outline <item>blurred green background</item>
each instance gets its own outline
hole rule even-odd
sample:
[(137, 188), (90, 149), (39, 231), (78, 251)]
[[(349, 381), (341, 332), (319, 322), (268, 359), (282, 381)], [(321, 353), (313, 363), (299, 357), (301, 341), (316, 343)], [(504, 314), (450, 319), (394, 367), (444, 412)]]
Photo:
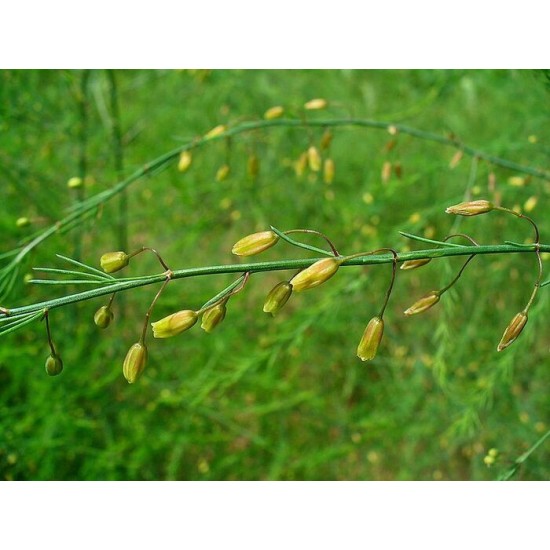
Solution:
[[(120, 373), (127, 349), (138, 339), (145, 312), (157, 288), (136, 289), (115, 302), (115, 324), (101, 332), (91, 321), (102, 299), (54, 310), (50, 315), (54, 339), (63, 356), (65, 371), (53, 379), (44, 374), (44, 363), (49, 352), (43, 324), (36, 323), (0, 341), (0, 479), (18, 480), (494, 480), (550, 428), (548, 314), (550, 286), (541, 290), (520, 340), (499, 355), (495, 348), (508, 322), (526, 303), (536, 276), (536, 261), (530, 254), (476, 257), (456, 286), (433, 309), (421, 316), (406, 319), (401, 312), (420, 296), (449, 282), (464, 260), (443, 258), (413, 272), (400, 272), (385, 316), (386, 330), (378, 356), (372, 363), (361, 363), (354, 354), (366, 322), (380, 310), (391, 267), (345, 268), (323, 287), (295, 296), (275, 319), (262, 313), (264, 296), (285, 274), (255, 274), (245, 290), (229, 302), (226, 320), (211, 335), (195, 328), (169, 340), (148, 339), (149, 362), (142, 378), (130, 387)], [(403, 124), (457, 138), (466, 144), (525, 165), (547, 169), (550, 147), (548, 119), (549, 83), (542, 71), (395, 70), (385, 71), (285, 71), (253, 70), (90, 71), (86, 98), (81, 95), (83, 71), (0, 71), (0, 125), (1, 253), (9, 250), (28, 235), (60, 219), (77, 199), (106, 190), (147, 162), (219, 125), (259, 119), (270, 106), (284, 105), (288, 117), (301, 117), (303, 103), (318, 96), (329, 100), (329, 109), (308, 113), (309, 119), (359, 117)], [(96, 267), (101, 253), (119, 248), (121, 227), (127, 230), (130, 250), (145, 245), (157, 248), (173, 269), (239, 262), (230, 252), (232, 244), (245, 235), (273, 225), (281, 229), (312, 228), (328, 234), (346, 255), (388, 245), (400, 250), (424, 248), (399, 236), (399, 229), (437, 239), (460, 229), (482, 243), (532, 239), (528, 224), (500, 213), (457, 221), (444, 213), (445, 206), (461, 201), (469, 183), (473, 197), (494, 199), (530, 214), (539, 224), (543, 243), (549, 243), (548, 182), (480, 162), (472, 182), (470, 157), (451, 163), (456, 151), (450, 147), (376, 129), (334, 128), (330, 154), (336, 165), (335, 181), (326, 185), (320, 172), (296, 172), (296, 160), (312, 143), (319, 146), (323, 128), (276, 128), (239, 134), (230, 143), (214, 142), (194, 151), (192, 167), (182, 174), (175, 164), (128, 187), (128, 218), (120, 218), (118, 197), (70, 232), (48, 239), (28, 257), (7, 307), (28, 304), (78, 290), (25, 284), (32, 266), (64, 267), (54, 254), (76, 256)], [(197, 308), (235, 278), (225, 275), (174, 281), (156, 306), (154, 320), (180, 309)], [(549, 479), (549, 444), (542, 445), (520, 469), (514, 479)], [(123, 173), (117, 173), (112, 135), (112, 76), (116, 80), (124, 161)], [(307, 253), (281, 243), (257, 260), (308, 257)], [(130, 274), (159, 273), (155, 259), (142, 255), (127, 268)], [(86, 181), (82, 192), (67, 187), (67, 181), (82, 169), (82, 142), (86, 142)], [(246, 172), (249, 156), (258, 156), (260, 169), (256, 178)], [(216, 171), (227, 161), (232, 169), (228, 178), (217, 182)], [(495, 463), (489, 467), (484, 459), (491, 448), (499, 449)], [(87, 108), (87, 129), (82, 135), (82, 104)], [(17, 227), (19, 217), (29, 217), (31, 226)], [(383, 175), (385, 163), (391, 163), (391, 173)]]

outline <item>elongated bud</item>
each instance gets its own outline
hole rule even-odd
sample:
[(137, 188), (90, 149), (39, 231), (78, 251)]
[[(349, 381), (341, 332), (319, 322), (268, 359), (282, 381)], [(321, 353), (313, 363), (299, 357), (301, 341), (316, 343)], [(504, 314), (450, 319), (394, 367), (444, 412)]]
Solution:
[(249, 156), (247, 163), (247, 170), (249, 177), (254, 178), (258, 175), (260, 166), (258, 157), (254, 154), (253, 154)]
[(147, 359), (147, 349), (144, 343), (139, 342), (132, 345), (127, 354), (124, 360), (123, 367), (123, 375), (130, 385), (137, 380), (142, 373), (145, 367)]
[(224, 164), (217, 170), (216, 175), (216, 181), (220, 182), (225, 180), (228, 176), (230, 173), (230, 167), (228, 164)]
[(207, 332), (207, 333), (211, 333), (224, 319), (226, 315), (226, 304), (222, 302), (207, 310), (203, 313), (202, 319), (201, 328)]
[(294, 290), (298, 292), (316, 287), (328, 280), (336, 273), (343, 260), (338, 260), (335, 258), (325, 258), (316, 262), (293, 277), (290, 282)]
[(307, 152), (303, 152), (297, 160), (294, 165), (296, 176), (299, 177), (303, 176), (305, 170), (308, 163), (308, 157)]
[(197, 322), (198, 316), (197, 312), (190, 310), (181, 310), (162, 319), (156, 322), (151, 323), (154, 338), (169, 338), (189, 329)]
[(205, 135), (205, 139), (211, 139), (220, 135), (224, 133), (227, 129), (228, 128), (224, 125), (218, 125), (211, 130)]
[(178, 170), (181, 172), (186, 172), (189, 168), (191, 166), (192, 160), (192, 155), (190, 151), (183, 151), (180, 156), (179, 158), (178, 165)]
[(29, 226), (31, 222), (29, 218), (27, 217), (21, 217), (16, 220), (16, 227), (21, 228)]
[(118, 251), (116, 252), (111, 252), (103, 254), (100, 259), (100, 264), (102, 269), (107, 273), (112, 273), (118, 271), (123, 268), (127, 266), (129, 262), (129, 255), (122, 251)]
[(330, 184), (333, 182), (335, 173), (335, 165), (333, 160), (329, 158), (324, 161), (324, 166), (323, 173), (324, 181), (326, 184)]
[(94, 315), (94, 322), (98, 327), (103, 329), (107, 328), (113, 319), (114, 315), (112, 311), (108, 306), (104, 305), (99, 308)]
[(391, 178), (392, 166), (391, 162), (387, 161), (383, 164), (381, 175), (382, 182), (387, 183), (390, 179)]
[(82, 179), (79, 177), (71, 177), (67, 182), (67, 187), (71, 189), (81, 188), (82, 184)]
[(269, 292), (264, 302), (263, 311), (273, 315), (281, 309), (289, 299), (293, 290), (293, 285), (286, 281), (278, 284)]
[(477, 201), (472, 201), (460, 203), (456, 205), (448, 207), (445, 211), (446, 213), (465, 216), (473, 216), (489, 212), (494, 209), (494, 205), (490, 201), (484, 200), (475, 200)]
[(320, 145), (321, 150), (325, 150), (329, 148), (331, 144), (333, 137), (332, 133), (328, 128), (323, 134), (321, 138)]
[(314, 172), (318, 172), (321, 167), (321, 157), (319, 152), (315, 146), (310, 146), (307, 152), (307, 157), (308, 163), (310, 170)]
[(431, 261), (431, 258), (422, 258), (424, 259), (408, 260), (406, 261), (401, 264), (400, 269), (403, 270), (410, 270), (418, 268), (425, 265)]
[(421, 313), (429, 309), (434, 305), (440, 300), (440, 293), (437, 291), (431, 291), (416, 302), (409, 308), (403, 313), (408, 316), (409, 316)]
[(463, 151), (459, 149), (453, 156), (449, 164), (449, 168), (454, 169), (460, 162), (463, 157)]
[(326, 108), (328, 104), (327, 100), (326, 100), (322, 98), (316, 98), (311, 100), (310, 100), (304, 104), (304, 109), (309, 110), (320, 110)]
[(280, 118), (284, 113), (284, 108), (281, 106), (276, 106), (269, 108), (264, 114), (264, 119), (269, 120)]
[(528, 316), (525, 312), (517, 313), (507, 327), (498, 345), (497, 350), (499, 352), (505, 349), (513, 343), (517, 338), (523, 329), (528, 320)]
[(232, 248), (232, 253), (239, 256), (251, 256), (262, 252), (274, 246), (279, 241), (279, 236), (272, 231), (264, 231), (249, 235), (239, 240)]
[(384, 321), (378, 317), (374, 317), (368, 323), (357, 349), (357, 356), (363, 361), (372, 360), (376, 355), (383, 334), (384, 326)]
[(46, 373), (50, 376), (57, 376), (62, 372), (63, 368), (63, 363), (61, 359), (58, 355), (50, 354), (46, 361), (45, 366)]

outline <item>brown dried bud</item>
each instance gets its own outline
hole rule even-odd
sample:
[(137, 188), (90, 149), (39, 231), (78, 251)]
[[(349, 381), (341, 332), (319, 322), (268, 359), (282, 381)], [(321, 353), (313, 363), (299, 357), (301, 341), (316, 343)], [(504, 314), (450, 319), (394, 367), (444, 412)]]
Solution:
[(421, 313), (429, 309), (434, 305), (440, 300), (440, 295), (439, 291), (431, 291), (416, 302), (403, 313), (408, 316), (409, 316)]
[(198, 316), (197, 312), (190, 310), (181, 310), (162, 319), (156, 322), (151, 323), (154, 338), (169, 338), (189, 329), (197, 322)]
[(528, 318), (527, 313), (522, 311), (514, 316), (514, 317), (507, 327), (497, 347), (497, 351), (501, 351), (505, 349), (513, 343), (517, 338), (520, 334), (524, 327), (527, 322)]
[(465, 216), (472, 216), (481, 214), (489, 212), (494, 209), (494, 205), (490, 201), (484, 200), (475, 200), (477, 201), (472, 201), (460, 203), (449, 207), (445, 210), (446, 213)]
[(94, 315), (94, 322), (98, 327), (103, 329), (107, 328), (115, 316), (109, 306), (104, 305), (99, 308)]
[(254, 178), (258, 175), (260, 166), (258, 157), (254, 154), (253, 154), (249, 156), (247, 163), (247, 170), (249, 177)]
[(284, 113), (284, 108), (281, 106), (276, 106), (269, 108), (264, 114), (264, 119), (269, 120), (280, 118)]
[(371, 360), (375, 357), (381, 340), (383, 335), (384, 325), (384, 320), (378, 317), (374, 317), (369, 322), (364, 332), (357, 349), (357, 356), (363, 361)]
[(263, 310), (265, 313), (269, 313), (273, 315), (281, 309), (286, 304), (292, 293), (293, 287), (290, 283), (285, 281), (278, 284), (269, 292), (264, 303)]
[(201, 328), (207, 332), (207, 333), (211, 333), (224, 319), (226, 314), (226, 303), (222, 302), (205, 311), (202, 318)]
[(316, 287), (328, 280), (336, 273), (343, 260), (338, 260), (335, 258), (325, 258), (316, 262), (307, 268), (301, 271), (290, 280), (290, 283), (295, 291), (299, 292), (305, 290)]
[(100, 264), (103, 270), (107, 273), (112, 273), (118, 271), (123, 268), (127, 266), (129, 262), (129, 255), (122, 251), (118, 251), (116, 252), (111, 252), (103, 254), (100, 259)]
[(326, 129), (321, 138), (320, 145), (321, 150), (327, 150), (330, 146), (332, 142), (333, 136), (332, 131), (331, 133), (330, 129)]
[(57, 376), (62, 372), (63, 368), (63, 363), (61, 359), (58, 355), (54, 354), (50, 354), (46, 361), (45, 366), (46, 373), (50, 376)]
[(431, 258), (424, 258), (422, 259), (412, 260), (408, 260), (402, 263), (400, 267), (401, 270), (410, 270), (418, 268), (425, 265), (431, 261)]
[(123, 367), (123, 374), (129, 384), (134, 383), (142, 373), (145, 367), (147, 359), (147, 349), (144, 343), (139, 342), (132, 345), (127, 354), (124, 360)]
[(265, 232), (260, 232), (249, 235), (241, 239), (233, 246), (232, 253), (239, 256), (251, 256), (262, 252), (274, 246), (279, 241), (279, 236), (272, 231), (263, 231)]

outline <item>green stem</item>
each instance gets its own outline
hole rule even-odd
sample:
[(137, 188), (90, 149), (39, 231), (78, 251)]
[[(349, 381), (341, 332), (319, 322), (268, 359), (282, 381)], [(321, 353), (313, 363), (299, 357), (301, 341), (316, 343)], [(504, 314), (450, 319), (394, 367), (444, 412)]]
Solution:
[[(101, 288), (94, 289), (26, 306), (9, 309), (8, 315), (33, 312), (38, 310), (51, 309), (113, 293), (162, 282), (166, 279), (167, 273), (162, 273), (156, 275), (124, 280), (119, 282), (111, 283)], [(176, 270), (171, 273), (171, 280), (207, 275), (248, 272), (253, 273), (272, 271), (303, 269), (310, 266), (321, 258), (312, 258), (308, 259), (282, 260), (277, 261), (202, 267)], [(472, 256), (490, 254), (521, 253), (532, 253), (534, 248), (519, 248), (512, 245), (501, 244), (497, 245), (466, 246), (458, 247), (445, 247), (401, 253), (397, 254), (397, 262), (427, 258), (437, 258), (455, 256)], [(386, 264), (395, 261), (392, 253), (363, 256), (343, 261), (342, 266), (356, 266)], [(550, 245), (539, 245), (540, 252), (550, 252)], [(0, 316), (7, 315), (0, 310)]]
[(393, 126), (400, 133), (443, 145), (461, 149), (467, 155), (482, 159), (494, 165), (544, 179), (550, 179), (550, 173), (544, 170), (526, 166), (491, 155), (466, 145), (462, 144), (455, 139), (412, 128), (404, 125), (372, 120), (353, 118), (346, 119), (295, 120), (287, 119), (263, 120), (241, 123), (214, 137), (200, 137), (160, 156), (140, 168), (124, 180), (114, 185), (111, 189), (98, 193), (79, 204), (72, 213), (57, 222), (37, 237), (30, 241), (4, 269), (10, 270), (17, 264), (31, 251), (42, 242), (76, 220), (84, 214), (92, 211), (124, 191), (131, 184), (147, 175), (155, 173), (168, 167), (170, 163), (176, 162), (182, 152), (188, 150), (205, 145), (213, 141), (226, 139), (242, 133), (260, 129), (266, 129), (278, 127), (283, 128), (342, 127), (355, 127), (372, 128), (387, 131), (388, 127)]
[(504, 474), (499, 478), (500, 481), (504, 481), (508, 480), (516, 473), (519, 468), (536, 449), (544, 443), (544, 441), (550, 437), (550, 429), (528, 450), (515, 460), (513, 467)]

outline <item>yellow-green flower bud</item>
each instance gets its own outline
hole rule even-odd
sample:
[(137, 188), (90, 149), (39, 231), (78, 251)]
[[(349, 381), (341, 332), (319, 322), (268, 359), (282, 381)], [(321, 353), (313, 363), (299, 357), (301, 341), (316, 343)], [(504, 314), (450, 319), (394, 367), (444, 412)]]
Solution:
[(445, 211), (446, 213), (465, 216), (472, 216), (481, 214), (489, 212), (494, 209), (494, 205), (490, 201), (484, 200), (477, 200), (475, 201), (465, 202), (452, 206), (448, 207)]
[(307, 268), (301, 271), (291, 279), (290, 283), (295, 291), (299, 292), (305, 290), (316, 287), (320, 285), (332, 277), (337, 271), (342, 261), (335, 258), (325, 258), (316, 262)]
[(16, 220), (16, 227), (21, 228), (29, 226), (31, 222), (29, 218), (27, 217), (21, 217)]
[(182, 310), (168, 316), (156, 322), (151, 323), (153, 331), (153, 336), (156, 338), (169, 338), (191, 328), (197, 321), (198, 317), (197, 312), (190, 310)]
[(130, 384), (134, 383), (142, 373), (145, 367), (147, 359), (147, 349), (144, 343), (139, 342), (132, 345), (127, 354), (124, 360), (123, 367), (123, 375)]
[(224, 133), (227, 129), (228, 128), (224, 125), (218, 125), (211, 130), (205, 135), (205, 139), (211, 139), (220, 135)]
[(259, 232), (247, 236), (239, 240), (232, 248), (232, 253), (239, 256), (251, 256), (262, 252), (272, 247), (278, 242), (279, 238), (277, 234), (270, 230), (270, 231)]
[(320, 110), (326, 108), (328, 104), (327, 100), (320, 98), (317, 98), (310, 100), (304, 104), (304, 109), (309, 110)]
[(190, 151), (183, 151), (180, 155), (180, 157), (178, 163), (178, 169), (180, 172), (184, 172), (188, 170), (191, 165), (192, 161), (192, 155)]
[(210, 333), (224, 320), (226, 313), (226, 304), (222, 302), (207, 310), (203, 313), (201, 327), (205, 332)]
[(499, 352), (505, 349), (513, 343), (519, 335), (527, 322), (528, 318), (527, 314), (525, 312), (517, 313), (507, 327), (505, 331), (497, 348)]
[(284, 113), (284, 108), (281, 106), (276, 106), (269, 108), (264, 114), (264, 119), (269, 120), (280, 118)]
[(50, 376), (54, 376), (58, 375), (62, 372), (63, 368), (63, 363), (61, 359), (58, 355), (50, 354), (46, 361), (45, 366), (46, 373)]
[(422, 258), (424, 259), (408, 260), (406, 261), (401, 264), (400, 269), (403, 270), (410, 270), (418, 268), (425, 265), (431, 261), (431, 258)]
[(315, 146), (310, 146), (307, 152), (308, 163), (310, 170), (314, 172), (318, 172), (321, 168), (321, 157), (318, 150)]
[(384, 325), (384, 320), (378, 317), (374, 317), (368, 323), (357, 349), (357, 356), (363, 361), (371, 360), (375, 357), (381, 340), (383, 335)]
[(100, 259), (100, 264), (102, 269), (107, 273), (112, 273), (118, 271), (123, 268), (127, 266), (129, 262), (129, 255), (122, 251), (118, 251), (116, 252), (111, 252), (103, 254)]
[(329, 158), (324, 160), (324, 168), (323, 172), (324, 182), (327, 184), (331, 184), (333, 181), (335, 173), (335, 165), (333, 160)]
[(103, 329), (107, 328), (115, 316), (109, 306), (104, 305), (99, 308), (94, 315), (94, 322), (98, 327)]
[(67, 184), (67, 188), (75, 189), (81, 187), (83, 182), (81, 178), (79, 177), (72, 177), (68, 180)]
[(437, 291), (431, 291), (421, 298), (410, 307), (403, 313), (408, 316), (409, 316), (421, 313), (429, 309), (434, 305), (440, 300), (440, 293)]
[(255, 178), (258, 175), (260, 166), (258, 157), (254, 154), (249, 156), (247, 163), (247, 170), (248, 174), (251, 178)]
[(269, 292), (264, 303), (263, 310), (265, 313), (269, 313), (273, 315), (281, 309), (286, 304), (292, 293), (293, 287), (290, 283), (285, 281), (278, 284)]
[(228, 164), (224, 164), (217, 170), (216, 175), (216, 181), (220, 182), (225, 180), (228, 176), (230, 173), (230, 167)]

